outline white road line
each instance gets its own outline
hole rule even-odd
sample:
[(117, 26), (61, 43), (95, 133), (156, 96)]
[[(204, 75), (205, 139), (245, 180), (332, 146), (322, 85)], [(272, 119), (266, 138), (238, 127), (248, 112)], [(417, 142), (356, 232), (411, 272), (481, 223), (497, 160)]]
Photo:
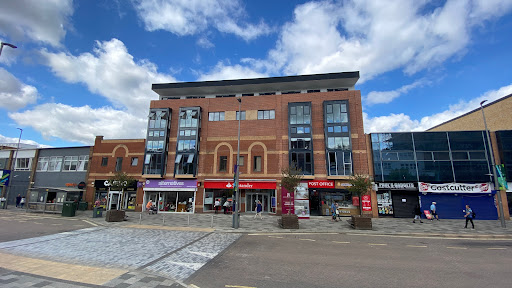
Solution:
[(454, 249), (465, 250), (468, 248), (464, 247), (445, 247), (448, 249)]
[(337, 235), (341, 233), (330, 233), (332, 232), (326, 233), (316, 233), (312, 232), (310, 233), (251, 233), (246, 235), (251, 236), (259, 236), (278, 235)]
[(508, 238), (481, 238), (451, 237), (431, 236), (433, 237), (427, 236), (422, 236), (400, 235), (396, 235), (378, 234), (374, 234), (352, 233), (348, 233), (345, 235), (354, 236), (379, 237), (403, 238), (420, 239), (434, 239), (455, 240), (465, 240), (484, 241), (482, 240), (489, 241), (510, 241), (510, 239)]
[(57, 226), (61, 226), (63, 224), (52, 224), (50, 225)]
[(505, 250), (508, 248), (488, 248), (486, 249), (493, 250)]
[(201, 288), (198, 286), (193, 284), (189, 284), (189, 287), (194, 288)]
[(81, 220), (89, 224), (94, 226), (98, 226), (98, 225), (94, 223), (87, 220)]
[(255, 288), (257, 287), (246, 286), (230, 285), (225, 285), (225, 287), (238, 288)]
[(387, 244), (375, 243), (368, 243), (368, 245), (375, 246), (387, 246)]
[(285, 237), (275, 236), (267, 236), (270, 238), (277, 238), (281, 239)]
[(420, 248), (427, 248), (427, 246), (421, 245), (407, 245), (407, 247)]
[(336, 241), (332, 241), (333, 243), (346, 244), (350, 244), (350, 242), (346, 242)]
[(311, 239), (300, 239), (298, 240), (309, 241), (315, 241), (317, 240)]

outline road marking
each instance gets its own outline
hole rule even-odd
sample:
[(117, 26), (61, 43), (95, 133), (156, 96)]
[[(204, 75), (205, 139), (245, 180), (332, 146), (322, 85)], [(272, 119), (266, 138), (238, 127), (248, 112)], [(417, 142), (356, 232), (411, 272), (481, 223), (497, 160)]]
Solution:
[(63, 224), (50, 224), (54, 226), (59, 226)]
[(464, 247), (445, 247), (448, 249), (454, 249), (465, 250), (468, 248)]
[(267, 236), (270, 238), (277, 238), (281, 239), (285, 237), (275, 236)]
[(192, 284), (190, 284), (189, 287), (196, 288), (201, 288), (199, 286)]
[(427, 248), (427, 246), (421, 245), (407, 245), (407, 247), (420, 248)]
[(32, 222), (35, 224), (43, 224), (45, 223), (36, 222)]
[(333, 243), (346, 244), (350, 244), (350, 242), (346, 242), (336, 241), (332, 241)]
[(375, 243), (368, 243), (368, 245), (375, 246), (387, 246), (387, 244)]
[(98, 225), (94, 223), (87, 220), (81, 220), (89, 224), (94, 226), (98, 226)]
[(311, 239), (300, 239), (298, 240), (309, 241), (315, 241), (317, 240)]
[(330, 232), (326, 233), (313, 233), (315, 232), (308, 233), (310, 232), (302, 233), (291, 233), (285, 232), (287, 233), (251, 233), (246, 235), (251, 236), (259, 236), (278, 235), (337, 235), (340, 233), (334, 233)]
[(465, 237), (433, 236), (421, 236), (401, 235), (397, 235), (377, 234), (373, 234), (353, 233), (346, 233), (346, 235), (351, 236), (356, 236), (377, 237), (382, 237), (401, 238), (422, 239), (433, 239), (454, 240), (467, 240), (480, 241), (484, 240), (489, 241), (510, 241), (510, 238), (475, 238)]
[(258, 287), (246, 286), (230, 285), (225, 285), (225, 287), (240, 288), (256, 288)]
[(508, 248), (488, 248), (486, 249), (493, 250), (505, 250)]

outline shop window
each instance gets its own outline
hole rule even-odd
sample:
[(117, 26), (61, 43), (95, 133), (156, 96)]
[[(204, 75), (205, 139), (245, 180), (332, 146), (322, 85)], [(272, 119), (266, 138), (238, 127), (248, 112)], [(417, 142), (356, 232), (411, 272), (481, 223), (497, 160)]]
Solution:
[(108, 164), (108, 157), (102, 157), (101, 166), (107, 166)]
[(46, 171), (48, 170), (49, 158), (50, 157), (39, 157), (39, 158), (36, 170), (39, 171)]
[(122, 166), (123, 158), (121, 157), (117, 157), (116, 162), (115, 171), (118, 172), (116, 171), (120, 171), (122, 170)]
[(227, 156), (220, 156), (219, 167), (219, 172), (226, 172), (227, 170)]
[(131, 166), (137, 166), (138, 164), (138, 157), (132, 157), (131, 160)]
[(261, 163), (262, 165), (261, 160), (262, 162), (261, 156), (254, 156), (254, 160), (253, 171), (256, 172), (261, 172)]

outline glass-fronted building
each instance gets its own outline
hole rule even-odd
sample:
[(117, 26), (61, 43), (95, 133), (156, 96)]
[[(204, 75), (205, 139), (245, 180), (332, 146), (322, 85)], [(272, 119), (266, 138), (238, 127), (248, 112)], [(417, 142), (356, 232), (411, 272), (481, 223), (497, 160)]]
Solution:
[(491, 187), (491, 163), (486, 133), (482, 131), (465, 131), (461, 132), (418, 132), (396, 133), (381, 133), (371, 134), (374, 177), (377, 187), (376, 195), (379, 215), (391, 215), (395, 217), (413, 217), (413, 210), (416, 205), (420, 205), (422, 210), (428, 210), (432, 202), (436, 202), (437, 210), (441, 218), (462, 218), (464, 206), (468, 204), (479, 212), (479, 219), (497, 219), (497, 212)]

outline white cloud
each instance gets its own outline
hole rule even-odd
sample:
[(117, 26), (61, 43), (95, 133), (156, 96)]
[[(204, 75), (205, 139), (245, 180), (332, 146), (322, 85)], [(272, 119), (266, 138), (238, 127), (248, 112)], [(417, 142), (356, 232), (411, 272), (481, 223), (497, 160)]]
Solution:
[[(9, 113), (9, 117), (15, 121), (20, 125), (33, 128), (35, 130), (40, 132), (44, 138), (49, 140), (55, 137), (81, 143), (88, 145), (93, 145), (96, 136), (101, 135), (112, 139), (143, 138), (147, 123), (147, 119), (125, 112), (106, 107), (95, 109), (88, 106), (78, 107), (73, 107), (68, 105), (62, 104), (47, 103), (36, 107), (32, 110), (28, 110), (20, 113)], [(147, 114), (148, 110), (143, 112)]]
[(363, 113), (365, 133), (384, 132), (413, 131), (424, 131), (435, 126), (469, 112), (480, 107), (480, 102), (483, 100), (488, 100), (488, 103), (509, 95), (512, 94), (512, 84), (500, 88), (500, 89), (489, 91), (480, 96), (468, 101), (461, 100), (460, 102), (449, 106), (449, 109), (432, 115), (426, 116), (418, 120), (412, 119), (409, 115), (401, 114), (391, 114), (387, 116), (382, 116), (371, 118), (365, 113)]
[(202, 37), (198, 39), (196, 43), (197, 43), (197, 45), (203, 48), (207, 48), (205, 49), (211, 48), (215, 46), (209, 39), (205, 37)]
[(38, 97), (38, 93), (37, 89), (33, 86), (27, 85), (23, 83), (13, 75), (2, 68), (0, 68), (0, 108), (4, 108), (13, 111), (20, 109), (30, 104), (36, 103)]
[(405, 85), (397, 89), (389, 91), (371, 91), (365, 99), (366, 104), (369, 105), (378, 104), (389, 103), (400, 96), (415, 88), (423, 86), (430, 83), (430, 82), (424, 79), (421, 79), (416, 81), (411, 84)]
[(246, 18), (246, 13), (241, 4), (238, 0), (135, 0), (134, 4), (136, 11), (145, 24), (145, 29), (149, 31), (164, 30), (181, 36), (197, 34), (208, 30), (211, 25), (220, 32), (234, 34), (246, 40), (251, 40), (270, 32), (269, 27), (263, 22), (256, 24), (247, 23), (242, 19)]
[[(15, 137), (17, 138), (8, 137), (0, 134), (0, 145), (4, 144), (8, 144), (9, 146), (13, 145), (15, 145), (11, 147), (16, 147), (18, 142), (19, 138)], [(20, 148), (22, 148), (23, 144), (33, 145), (39, 148), (51, 148), (54, 146), (44, 145), (46, 144), (41, 144), (32, 140), (28, 140), (22, 139), (20, 141)]]
[(54, 0), (50, 1), (28, 0), (17, 0), (15, 1), (0, 1), (0, 35), (8, 35), (12, 41), (24, 41), (27, 36), (32, 41), (49, 44), (53, 46), (60, 46), (63, 38), (65, 37), (66, 31), (64, 27), (68, 26), (69, 19), (73, 13), (73, 6), (71, 0)]
[(267, 75), (257, 72), (247, 67), (239, 65), (225, 65), (220, 61), (212, 70), (207, 73), (200, 75), (198, 81), (228, 80), (231, 79), (239, 79), (260, 78), (267, 77)]
[(92, 54), (87, 52), (76, 56), (67, 53), (52, 53), (45, 50), (41, 52), (47, 63), (46, 63), (57, 76), (70, 83), (84, 83), (90, 91), (106, 98), (117, 108), (127, 110), (138, 115), (146, 115), (149, 108), (150, 100), (158, 99), (158, 95), (151, 90), (151, 84), (156, 83), (167, 83), (176, 81), (173, 77), (169, 75), (158, 73), (156, 65), (146, 60), (134, 61), (133, 56), (129, 54), (123, 42), (117, 39), (113, 39), (109, 41), (97, 42)]

